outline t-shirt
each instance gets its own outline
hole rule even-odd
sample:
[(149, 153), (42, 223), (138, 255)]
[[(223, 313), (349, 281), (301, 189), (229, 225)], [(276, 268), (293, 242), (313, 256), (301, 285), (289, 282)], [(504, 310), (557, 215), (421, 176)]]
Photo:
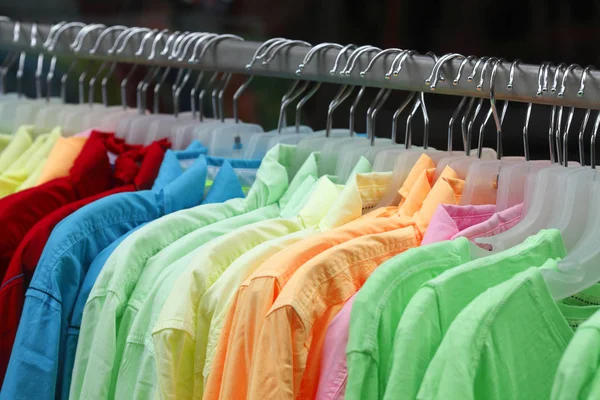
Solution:
[[(599, 310), (600, 306), (574, 306), (555, 302), (546, 284), (539, 268), (533, 267), (482, 293), (460, 312), (453, 321), (428, 368), (416, 399), (484, 399), (488, 400), (513, 399), (546, 399), (550, 398), (554, 378), (561, 358), (579, 325)], [(557, 268), (556, 260), (551, 259), (541, 268)]]
[[(551, 398), (553, 400), (571, 400), (600, 398), (600, 312), (596, 312), (593, 316), (579, 326), (575, 334), (561, 358), (554, 380)], [(583, 300), (580, 304), (600, 304), (600, 292), (597, 285), (583, 292), (588, 295), (583, 299), (581, 293), (574, 297)], [(573, 297), (568, 300), (572, 301)]]
[(559, 230), (542, 230), (537, 234), (528, 238), (521, 244), (505, 251), (467, 263), (447, 271), (423, 285), (411, 299), (402, 316), (395, 332), (391, 368), (384, 396), (387, 399), (415, 399), (425, 373), (445, 334), (458, 313), (463, 309), (475, 298), (486, 290), (511, 278), (516, 274), (532, 266), (540, 266), (549, 259), (565, 257), (566, 251)]

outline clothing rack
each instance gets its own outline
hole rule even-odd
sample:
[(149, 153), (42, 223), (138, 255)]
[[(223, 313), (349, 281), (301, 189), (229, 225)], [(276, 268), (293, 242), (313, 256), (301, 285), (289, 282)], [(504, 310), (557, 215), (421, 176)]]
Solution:
[[(153, 59), (149, 59), (151, 52), (151, 39), (140, 54), (136, 54), (144, 35), (140, 34), (131, 38), (123, 52), (109, 54), (108, 50), (112, 44), (110, 40), (105, 40), (94, 54), (89, 53), (103, 29), (92, 30), (86, 37), (80, 51), (74, 52), (70, 46), (80, 28), (75, 28), (60, 35), (52, 52), (43, 45), (53, 25), (12, 22), (0, 20), (0, 49), (74, 57), (84, 59), (210, 70), (243, 74), (334, 83), (463, 96), (488, 98), (490, 93), (489, 78), (492, 68), (487, 69), (485, 86), (477, 90), (477, 78), (469, 83), (467, 76), (475, 64), (476, 59), (470, 60), (463, 72), (461, 79), (455, 86), (452, 81), (463, 59), (456, 57), (443, 65), (442, 74), (452, 78), (439, 82), (434, 92), (425, 82), (431, 73), (435, 63), (431, 56), (414, 54), (407, 58), (399, 75), (386, 79), (385, 75), (397, 53), (390, 53), (377, 59), (370, 70), (364, 76), (360, 74), (377, 52), (373, 51), (364, 53), (358, 58), (356, 66), (350, 75), (331, 74), (330, 71), (340, 50), (336, 48), (324, 48), (316, 54), (299, 76), (296, 71), (311, 47), (300, 45), (289, 46), (281, 50), (273, 60), (266, 65), (256, 61), (250, 70), (246, 66), (262, 43), (225, 38), (215, 43), (206, 53), (200, 62), (179, 61), (157, 53)], [(539, 81), (540, 65), (520, 63), (515, 68), (513, 89), (507, 87), (512, 62), (504, 61), (498, 68), (495, 89), (496, 99), (512, 101), (600, 110), (600, 71), (592, 70), (587, 76), (584, 96), (577, 93), (584, 68), (577, 68), (568, 75), (566, 82), (567, 89), (562, 98), (549, 90), (537, 95)], [(551, 87), (556, 68), (555, 64), (548, 74), (548, 82)], [(340, 70), (351, 52), (347, 52), (338, 71)], [(37, 32), (37, 38), (32, 41), (32, 29)], [(116, 38), (119, 32), (113, 32), (112, 39)]]

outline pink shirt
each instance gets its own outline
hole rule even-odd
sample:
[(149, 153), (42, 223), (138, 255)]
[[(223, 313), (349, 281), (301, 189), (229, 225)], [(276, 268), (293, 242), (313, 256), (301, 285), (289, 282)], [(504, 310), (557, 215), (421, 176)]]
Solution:
[[(520, 221), (523, 208), (521, 203), (498, 213), (494, 213), (495, 205), (460, 206), (450, 205), (439, 205), (432, 218), (421, 245), (430, 244), (446, 240), (450, 240), (460, 237), (466, 237), (472, 241), (476, 238), (494, 236), (511, 228)], [(324, 343), (321, 361), (321, 371), (316, 400), (340, 400), (344, 398), (347, 376), (347, 369), (345, 352), (347, 347), (352, 306), (356, 293), (346, 302), (344, 306), (331, 322), (328, 327)]]

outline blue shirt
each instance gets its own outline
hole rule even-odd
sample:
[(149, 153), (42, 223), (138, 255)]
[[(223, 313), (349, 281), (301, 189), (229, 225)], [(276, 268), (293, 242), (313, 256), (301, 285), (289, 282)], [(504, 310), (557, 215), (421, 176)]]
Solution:
[[(68, 397), (69, 387), (63, 387), (60, 377), (65, 375), (66, 333), (78, 294), (93, 261), (104, 249), (136, 227), (172, 212), (200, 204), (203, 198), (207, 174), (211, 160), (202, 155), (184, 172), (173, 181), (172, 176), (181, 170), (181, 156), (168, 150), (159, 174), (161, 178), (152, 190), (116, 194), (99, 200), (82, 208), (60, 222), (53, 231), (45, 247), (27, 292), (23, 311), (0, 397), (0, 399), (48, 399)], [(223, 170), (225, 179), (237, 178), (229, 163), (217, 160)], [(215, 189), (236, 187), (235, 183), (214, 180)], [(242, 192), (238, 180), (237, 189), (229, 194), (235, 196)], [(221, 201), (229, 198), (223, 190), (219, 196)]]

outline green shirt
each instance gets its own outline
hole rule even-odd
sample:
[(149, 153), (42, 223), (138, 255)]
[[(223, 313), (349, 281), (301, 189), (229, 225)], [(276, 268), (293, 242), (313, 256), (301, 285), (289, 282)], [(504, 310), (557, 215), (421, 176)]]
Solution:
[(482, 292), (511, 278), (516, 274), (532, 266), (540, 266), (550, 258), (562, 258), (567, 254), (559, 230), (542, 230), (537, 234), (528, 238), (521, 244), (505, 251), (473, 261), (447, 271), (423, 285), (411, 299), (395, 331), (391, 368), (384, 398), (389, 399), (415, 399), (427, 367), (435, 354), (447, 330), (457, 314)]
[[(411, 298), (423, 284), (447, 270), (470, 261), (476, 256), (471, 254), (472, 246), (467, 238), (457, 239), (411, 249), (390, 259), (375, 270), (357, 294), (352, 308), (346, 357), (348, 375), (345, 395), (345, 399), (377, 399), (383, 397), (390, 367), (395, 330), (406, 307)], [(485, 251), (478, 248), (477, 255)]]
[[(556, 373), (552, 390), (551, 400), (571, 400), (600, 398), (600, 312), (596, 312), (591, 318), (579, 326), (561, 359)], [(599, 304), (600, 298), (600, 291), (597, 285), (585, 291), (585, 299), (579, 294), (567, 300), (568, 304), (574, 304), (572, 300), (577, 299), (582, 301), (577, 305)]]
[(44, 164), (48, 155), (56, 142), (61, 135), (61, 128), (56, 128), (51, 132), (46, 134), (42, 134), (36, 137), (32, 144), (22, 153), (20, 157), (11, 164), (0, 176), (0, 197), (6, 196), (17, 191), (30, 176), (35, 173), (39, 166)]
[(281, 145), (270, 150), (263, 160), (256, 176), (256, 180), (245, 199), (233, 199), (223, 203), (203, 205), (167, 215), (141, 228), (132, 234), (117, 247), (105, 264), (90, 294), (84, 310), (73, 372), (70, 395), (75, 398), (95, 398), (110, 397), (111, 382), (115, 382), (118, 369), (117, 339), (122, 318), (129, 299), (149, 261), (165, 248), (164, 263), (157, 263), (156, 276), (160, 273), (161, 269), (197, 248), (198, 244), (189, 239), (183, 244), (166, 250), (171, 244), (178, 243), (181, 238), (188, 239), (197, 231), (212, 224), (260, 209), (258, 218), (272, 218), (274, 209), (279, 214), (280, 207), (284, 207), (307, 178), (317, 178), (317, 157), (310, 157), (291, 182), (288, 177), (290, 167), (295, 155), (295, 147)]
[(12, 165), (31, 145), (33, 141), (32, 136), (33, 126), (28, 125), (19, 127), (18, 129), (12, 137), (11, 141), (0, 155), (0, 174), (7, 170)]
[[(599, 306), (574, 306), (554, 302), (539, 268), (533, 267), (482, 293), (460, 312), (453, 321), (426, 372), (417, 399), (498, 399), (549, 399), (554, 378), (561, 358), (578, 325), (598, 310)], [(541, 268), (556, 268), (556, 261), (551, 259)]]

